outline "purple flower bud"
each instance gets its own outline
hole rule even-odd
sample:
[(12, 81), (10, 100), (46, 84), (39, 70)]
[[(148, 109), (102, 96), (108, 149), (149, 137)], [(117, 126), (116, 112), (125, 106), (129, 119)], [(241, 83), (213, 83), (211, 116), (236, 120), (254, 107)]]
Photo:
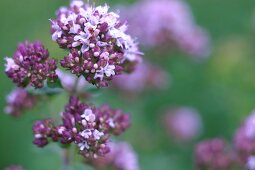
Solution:
[(33, 128), (34, 138), (35, 138), (33, 143), (39, 147), (43, 147), (48, 144), (48, 137), (50, 137), (52, 132), (52, 128), (54, 127), (53, 122), (53, 120), (51, 119), (44, 119), (46, 120), (37, 121), (34, 123)]
[(41, 42), (37, 41), (37, 42), (32, 43), (25, 41), (27, 42), (21, 43), (19, 44), (15, 53), (13, 57), (11, 58), (5, 58), (6, 62), (5, 68), (5, 72), (10, 79), (18, 86), (21, 87), (25, 87), (29, 85), (33, 86), (37, 88), (42, 88), (44, 82), (47, 78), (50, 81), (54, 81), (57, 77), (55, 71), (57, 67), (57, 63), (56, 60), (50, 59), (49, 60), (49, 55), (48, 50), (45, 49)]

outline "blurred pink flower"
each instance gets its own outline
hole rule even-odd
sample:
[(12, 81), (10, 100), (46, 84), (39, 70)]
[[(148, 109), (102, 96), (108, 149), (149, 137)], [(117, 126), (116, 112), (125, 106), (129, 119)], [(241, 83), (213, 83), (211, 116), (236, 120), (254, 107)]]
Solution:
[(198, 112), (195, 110), (191, 108), (187, 107), (182, 107), (180, 108), (169, 110), (167, 114), (166, 113), (165, 122), (166, 126), (169, 133), (178, 140), (183, 141), (189, 141), (195, 138), (201, 133), (202, 129), (202, 121), (200, 116)]
[(6, 96), (6, 100), (7, 104), (4, 110), (6, 113), (11, 115), (12, 116), (16, 117), (21, 116), (23, 112), (27, 110), (32, 108), (32, 107), (36, 105), (38, 96), (34, 96), (34, 95), (28, 93), (25, 89), (21, 88), (16, 88), (10, 93)]
[(148, 88), (159, 89), (167, 88), (169, 85), (169, 76), (167, 72), (163, 71), (160, 67), (144, 62), (143, 63), (139, 63), (133, 73), (120, 75), (113, 79), (113, 83), (115, 87), (121, 90), (128, 92), (140, 92)]
[(230, 170), (236, 163), (236, 158), (235, 154), (232, 150), (227, 147), (229, 147), (227, 143), (223, 139), (219, 138), (203, 141), (198, 144), (195, 149), (195, 158), (196, 166), (198, 170), (202, 170), (206, 169), (211, 170)]
[(246, 164), (247, 170), (255, 170), (255, 156), (249, 156), (248, 160)]
[(95, 159), (88, 161), (92, 164), (98, 169), (103, 170), (108, 168), (106, 167), (113, 167), (113, 169), (120, 170), (139, 170), (138, 158), (132, 147), (127, 143), (124, 142), (120, 143), (110, 142), (112, 143), (109, 143), (110, 148), (110, 152), (104, 157), (100, 157), (99, 159)]
[(76, 89), (77, 93), (81, 93), (84, 89), (87, 84), (87, 82), (83, 76), (78, 77), (72, 74), (62, 71), (58, 69), (57, 68), (56, 72), (60, 80), (63, 87), (64, 88), (68, 91), (72, 91), (75, 87), (76, 80), (77, 82)]
[(255, 154), (255, 112), (252, 112), (251, 114), (245, 121), (242, 125), (237, 131), (234, 138), (235, 146), (242, 160), (246, 162), (249, 156), (253, 154)]
[(138, 37), (141, 45), (152, 47), (155, 46), (166, 46), (166, 44), (170, 44), (178, 47), (187, 54), (198, 57), (207, 57), (210, 52), (210, 39), (206, 31), (195, 23), (192, 13), (189, 6), (185, 1), (179, 0), (143, 0), (124, 10), (122, 18), (127, 20), (129, 25), (129, 30), (133, 35)]

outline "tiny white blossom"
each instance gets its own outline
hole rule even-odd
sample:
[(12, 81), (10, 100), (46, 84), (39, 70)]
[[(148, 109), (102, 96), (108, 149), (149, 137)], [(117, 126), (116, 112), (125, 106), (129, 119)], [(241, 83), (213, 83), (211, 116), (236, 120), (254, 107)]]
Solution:
[(116, 65), (111, 65), (107, 64), (103, 69), (102, 66), (100, 70), (97, 70), (97, 71), (94, 77), (95, 79), (100, 78), (100, 80), (102, 80), (104, 76), (104, 74), (108, 77), (114, 76), (115, 74), (115, 70), (114, 72), (115, 66)]
[(35, 134), (34, 137), (38, 139), (43, 137), (43, 135), (41, 134)]
[(88, 149), (90, 148), (87, 142), (85, 141), (83, 142), (78, 144), (78, 146), (82, 152), (85, 148)]
[(14, 69), (15, 70), (19, 69), (19, 67), (14, 61), (12, 58), (7, 57), (5, 58), (6, 62), (5, 67), (5, 71), (9, 71), (10, 69)]
[(108, 10), (109, 10), (109, 6), (105, 5), (106, 6), (99, 6), (95, 8), (95, 11), (98, 11), (99, 15), (103, 15), (107, 14)]
[(85, 109), (83, 115), (82, 113), (81, 117), (86, 119), (86, 120), (90, 122), (94, 122), (96, 118), (95, 113), (94, 115), (91, 109)]
[(111, 128), (115, 128), (115, 124), (112, 118), (111, 117), (108, 121), (108, 123)]
[(90, 129), (86, 129), (80, 133), (81, 136), (87, 139), (92, 135), (92, 133)]
[(73, 0), (70, 5), (72, 8), (75, 7), (82, 7), (84, 4), (84, 2), (80, 0)]
[(81, 29), (80, 25), (76, 24), (73, 24), (73, 25), (70, 29), (69, 33), (77, 34), (79, 30), (80, 29)]
[(62, 36), (63, 33), (62, 30), (57, 23), (58, 22), (55, 22), (51, 20), (50, 20), (52, 23), (52, 27), (55, 31), (52, 35), (52, 40), (55, 41)]
[(66, 16), (62, 14), (60, 17), (60, 22), (66, 26), (68, 24), (69, 20)]
[(59, 128), (58, 131), (59, 134), (63, 134), (63, 132), (64, 132), (66, 128), (63, 126)]
[(104, 72), (107, 77), (109, 77), (113, 75), (115, 75), (114, 68), (115, 70), (115, 65), (108, 65), (104, 67)]
[(74, 47), (76, 47), (80, 45), (81, 44), (82, 44), (81, 51), (83, 53), (89, 50), (89, 43), (90, 45), (89, 36), (90, 38), (89, 34), (88, 34), (84, 32), (80, 32), (78, 36), (77, 34), (74, 38), (74, 42), (75, 41), (72, 45)]
[(93, 135), (96, 140), (98, 140), (105, 134), (102, 132), (97, 131), (99, 130), (94, 130)]

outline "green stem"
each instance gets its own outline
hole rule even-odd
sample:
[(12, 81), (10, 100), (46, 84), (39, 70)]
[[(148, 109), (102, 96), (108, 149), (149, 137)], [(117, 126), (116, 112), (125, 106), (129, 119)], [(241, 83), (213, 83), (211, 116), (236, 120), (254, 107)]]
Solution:
[(62, 164), (62, 170), (68, 170), (68, 168), (70, 164), (71, 160), (70, 159), (70, 155), (69, 148), (65, 148), (67, 149), (63, 149)]
[(79, 78), (76, 78), (73, 88), (71, 92), (72, 95), (75, 95), (77, 92), (77, 87), (79, 82)]

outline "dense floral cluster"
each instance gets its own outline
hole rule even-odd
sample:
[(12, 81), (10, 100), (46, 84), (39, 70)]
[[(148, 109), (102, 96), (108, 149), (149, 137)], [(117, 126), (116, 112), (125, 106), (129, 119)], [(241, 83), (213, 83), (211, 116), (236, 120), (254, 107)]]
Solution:
[(208, 56), (210, 51), (209, 44), (210, 44), (209, 37), (205, 30), (198, 26), (193, 19), (192, 14), (188, 5), (184, 1), (180, 0), (142, 0), (136, 4), (126, 9), (127, 10), (123, 9), (123, 18), (128, 20), (130, 27), (129, 29), (133, 35), (137, 36), (142, 44), (150, 47), (154, 46), (159, 47), (166, 46), (166, 44), (179, 47), (181, 50), (190, 55), (200, 57), (204, 57)]
[(138, 170), (139, 168), (137, 155), (136, 154), (132, 148), (128, 143), (118, 143), (110, 142), (109, 145), (111, 152), (104, 156), (97, 159), (86, 160), (86, 163), (88, 163), (92, 165), (97, 169), (99, 170), (103, 170), (107, 168), (105, 167), (113, 167), (113, 169), (120, 170)]
[(23, 111), (24, 111), (33, 107), (36, 103), (37, 97), (28, 93), (27, 91), (21, 88), (18, 88), (14, 90), (6, 97), (7, 105), (5, 108), (5, 111), (6, 113), (16, 117), (21, 115)]
[(157, 66), (144, 62), (139, 64), (138, 64), (136, 68), (132, 73), (128, 74), (124, 74), (117, 76), (113, 79), (113, 83), (114, 87), (128, 93), (133, 92), (135, 93), (140, 92), (146, 89), (163, 89), (169, 86), (169, 77), (170, 77), (167, 72), (166, 72), (161, 68)]
[(27, 42), (21, 43), (19, 44), (15, 53), (12, 58), (4, 58), (6, 59), (5, 72), (9, 78), (11, 78), (14, 83), (18, 86), (21, 87), (25, 87), (29, 85), (33, 86), (36, 88), (42, 88), (46, 79), (50, 81), (54, 81), (57, 77), (55, 71), (57, 67), (57, 63), (56, 60), (52, 59), (49, 58), (49, 54), (48, 50), (45, 49), (41, 42), (37, 41), (37, 42), (32, 43), (25, 41)]
[(7, 167), (3, 170), (25, 170), (21, 167), (23, 166), (15, 166), (17, 165), (13, 166)]
[(226, 170), (231, 169), (231, 166), (233, 166), (235, 161), (235, 154), (230, 150), (229, 150), (227, 145), (224, 140), (220, 139), (213, 139), (211, 140), (205, 141), (198, 144), (196, 148), (195, 155), (196, 164), (198, 169), (222, 170)]
[(168, 131), (170, 135), (179, 141), (183, 141), (184, 142), (189, 141), (195, 138), (201, 133), (203, 125), (202, 122), (200, 115), (195, 109), (187, 107), (179, 107), (181, 108), (167, 110), (167, 113), (164, 118), (165, 124)]
[(119, 17), (116, 13), (108, 11), (109, 7), (105, 5), (105, 6), (92, 7), (79, 0), (73, 0), (68, 8), (64, 7), (60, 8), (57, 12), (57, 19), (51, 21), (51, 25), (52, 39), (58, 43), (61, 48), (68, 49), (69, 53), (61, 62), (62, 66), (78, 76), (83, 75), (87, 81), (99, 87), (103, 87), (108, 85), (108, 81), (110, 80), (116, 75), (120, 74), (124, 71), (131, 71), (136, 63), (140, 61), (140, 56), (141, 54), (138, 50), (137, 43), (126, 33), (127, 25), (119, 21)]
[(125, 114), (119, 110), (114, 110), (105, 105), (98, 108), (83, 103), (76, 97), (71, 97), (68, 103), (65, 108), (65, 111), (61, 113), (63, 124), (55, 126), (52, 119), (48, 119), (35, 122), (33, 129), (35, 138), (34, 142), (37, 146), (42, 147), (48, 144), (49, 139), (60, 142), (63, 144), (67, 144), (74, 143), (78, 146), (80, 150), (80, 154), (87, 158), (96, 158), (105, 154), (109, 152), (109, 148), (107, 145), (108, 140), (111, 134), (119, 135), (128, 128), (130, 124), (129, 119), (129, 115)]

